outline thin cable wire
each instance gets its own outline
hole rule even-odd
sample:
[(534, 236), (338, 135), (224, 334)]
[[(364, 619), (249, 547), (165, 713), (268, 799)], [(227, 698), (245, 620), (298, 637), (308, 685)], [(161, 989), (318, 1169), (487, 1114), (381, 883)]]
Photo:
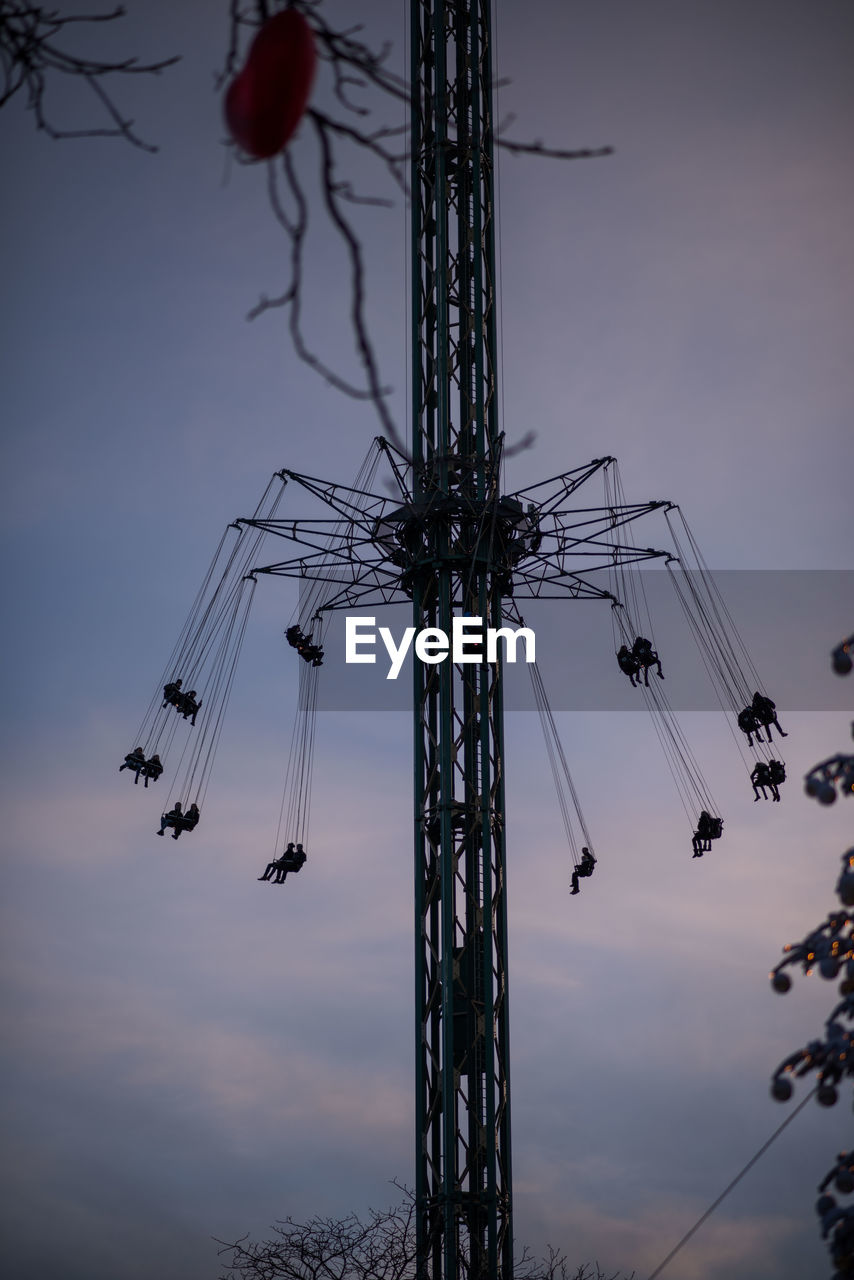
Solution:
[(158, 712), (161, 708), (162, 692), (163, 685), (172, 678), (172, 672), (184, 645), (196, 622), (198, 613), (206, 594), (230, 530), (235, 527), (232, 523), (224, 531), (214, 555), (177, 640), (150, 701), (138, 733), (137, 741), (145, 744), (146, 754), (156, 745), (162, 733), (163, 725), (157, 726)]
[[(682, 589), (679, 584), (679, 576), (673, 570), (672, 563), (668, 561), (666, 568), (671, 582), (682, 605), (684, 614), (695, 637), (701, 658), (708, 675), (729, 731), (749, 775), (753, 762), (747, 754), (743, 733), (736, 732), (731, 712), (735, 711), (737, 716), (737, 709), (727, 705), (724, 686), (716, 677), (716, 669), (709, 653), (702, 633), (695, 618), (682, 594)], [(774, 756), (773, 748), (763, 740), (755, 739), (751, 749), (756, 757), (763, 757), (767, 763)], [(684, 570), (680, 563), (680, 569), (684, 575)]]
[[(691, 816), (694, 805), (711, 813), (719, 812), (708, 784), (667, 697), (660, 685), (654, 681), (651, 686), (639, 682), (640, 689), (661, 745), (683, 807), (690, 822), (694, 822), (697, 815)], [(623, 640), (629, 644), (634, 621), (627, 615), (625, 607), (611, 610)]]
[[(174, 704), (162, 704), (164, 681), (182, 680), (184, 693), (195, 692), (194, 685), (203, 691), (198, 739), (207, 739), (209, 722), (222, 722), (217, 698), (222, 688), (222, 665), (231, 640), (245, 579), (256, 557), (266, 530), (232, 523), (225, 530), (200, 588), (195, 598), (143, 722), (144, 749), (149, 756), (158, 749), (165, 758), (175, 737), (178, 718)], [(288, 481), (280, 472), (271, 476), (252, 518), (268, 520), (274, 517)], [(189, 749), (194, 768), (201, 758), (202, 742), (189, 743), (196, 735), (190, 734), (184, 746), (175, 776), (179, 778)], [(226, 542), (233, 528), (237, 535), (231, 548), (227, 549)]]
[(204, 802), (209, 784), (214, 760), (217, 751), (226, 712), (230, 697), (235, 675), (237, 663), (244, 639), (250, 609), (256, 583), (256, 579), (250, 579), (252, 583), (239, 625), (237, 637), (234, 643), (222, 701), (202, 778), (199, 783), (198, 804), (200, 809)]
[[(758, 674), (692, 534), (680, 509), (676, 508), (697, 568), (697, 574), (704, 590), (705, 600), (698, 588), (691, 573), (686, 574), (685, 581), (699, 615), (713, 644), (712, 657), (736, 709), (750, 703), (752, 696), (750, 683), (741, 664), (747, 667), (758, 687), (764, 692)], [(680, 560), (685, 567), (689, 563), (668, 512), (664, 515)], [(741, 662), (736, 650), (741, 650)]]
[(578, 841), (570, 808), (570, 802), (575, 812), (575, 820), (581, 829), (584, 845), (593, 854), (593, 843), (581, 809), (580, 801), (572, 778), (539, 668), (532, 663), (529, 667), (536, 705), (544, 735), (550, 765), (566, 834), (571, 853), (574, 868), (579, 868)]
[(649, 1276), (647, 1280), (655, 1280), (670, 1262), (718, 1207), (727, 1196), (768, 1149), (776, 1139), (803, 1109), (817, 1091), (817, 1086), (810, 1092), (778, 1127), (718, 1197)]

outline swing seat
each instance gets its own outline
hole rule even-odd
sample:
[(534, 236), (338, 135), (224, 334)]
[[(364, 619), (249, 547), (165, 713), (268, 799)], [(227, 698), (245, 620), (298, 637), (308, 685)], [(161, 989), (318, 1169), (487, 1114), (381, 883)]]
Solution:
[(305, 863), (306, 859), (305, 852), (301, 855), (283, 856), (279, 862), (280, 868), (285, 871), (297, 873)]
[(299, 655), (308, 663), (314, 666), (318, 666), (322, 665), (324, 654), (321, 646), (310, 644), (303, 644), (298, 647)]
[(176, 832), (185, 831), (192, 831), (198, 823), (200, 814), (181, 813), (177, 815), (171, 812), (165, 813), (161, 816), (161, 825), (167, 828), (173, 828)]

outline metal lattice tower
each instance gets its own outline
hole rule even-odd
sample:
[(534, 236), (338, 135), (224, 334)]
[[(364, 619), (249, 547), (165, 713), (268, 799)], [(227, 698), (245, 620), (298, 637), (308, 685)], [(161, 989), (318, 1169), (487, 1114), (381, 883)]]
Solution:
[[(659, 502), (573, 509), (566, 500), (615, 459), (601, 458), (507, 496), (500, 489), (503, 438), (497, 418), (496, 303), (490, 0), (411, 0), (411, 137), (412, 431), (409, 457), (381, 437), (375, 444), (392, 470), (397, 499), (286, 470), (279, 473), (323, 502), (335, 514), (329, 519), (280, 520), (264, 517), (238, 521), (308, 548), (298, 557), (254, 570), (324, 585), (322, 612), (380, 603), (411, 602), (415, 632), (436, 628), (451, 636), (454, 616), (471, 615), (497, 631), (504, 621), (522, 622), (514, 597), (616, 600), (585, 575), (668, 554), (618, 541), (621, 527), (666, 504)], [(416, 1203), (418, 1280), (513, 1280), (502, 661), (494, 660), (414, 662), (415, 990), (416, 1040)]]
[[(507, 1277), (512, 1273), (511, 1180), (502, 678), (502, 665), (415, 664), (415, 813), (417, 1202), (419, 1257), (425, 1278)], [(500, 457), (496, 386), (496, 336), (490, 3), (413, 0), (411, 7), (412, 168), (412, 447), (422, 556), (413, 573), (413, 626), (451, 631), (453, 613), (470, 614), (501, 626), (501, 573), (506, 571), (499, 493)]]

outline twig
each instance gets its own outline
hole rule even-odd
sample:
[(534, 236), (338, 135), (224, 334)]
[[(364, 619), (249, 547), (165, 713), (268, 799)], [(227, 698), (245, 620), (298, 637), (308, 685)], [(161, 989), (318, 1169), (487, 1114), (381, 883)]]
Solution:
[[(2, 68), (3, 86), (0, 96), (0, 108), (22, 90), (26, 90), (28, 109), (33, 111), (37, 128), (55, 139), (90, 137), (120, 137), (143, 150), (154, 153), (157, 147), (142, 140), (134, 130), (134, 122), (121, 114), (111, 95), (101, 82), (103, 77), (119, 74), (157, 75), (180, 60), (177, 56), (150, 63), (140, 63), (135, 57), (112, 62), (72, 55), (55, 43), (71, 24), (88, 24), (112, 22), (125, 16), (125, 10), (120, 6), (107, 13), (64, 16), (43, 9), (25, 0), (0, 0), (0, 64)], [(46, 91), (54, 73), (80, 78), (87, 84), (114, 126), (71, 129), (56, 128), (46, 110)]]

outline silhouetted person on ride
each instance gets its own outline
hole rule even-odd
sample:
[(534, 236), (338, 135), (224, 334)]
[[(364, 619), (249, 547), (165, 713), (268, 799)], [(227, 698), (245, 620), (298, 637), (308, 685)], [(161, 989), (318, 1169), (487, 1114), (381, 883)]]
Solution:
[(660, 678), (664, 679), (659, 656), (648, 639), (638, 636), (633, 643), (632, 656), (643, 671), (645, 686), (649, 686), (648, 673), (649, 667), (657, 666), (657, 674)]
[(780, 801), (778, 786), (786, 780), (786, 771), (784, 763), (773, 758), (769, 763), (770, 784), (773, 800)]
[(288, 642), (292, 647), (296, 648), (300, 656), (308, 663), (316, 667), (322, 665), (324, 655), (322, 647), (312, 643), (312, 634), (304, 634), (299, 626), (295, 624), (286, 630), (285, 634)]
[(196, 702), (196, 691), (192, 690), (182, 696), (181, 702), (178, 708), (185, 720), (188, 716), (192, 716), (191, 724), (195, 726), (196, 716), (201, 705), (201, 701)]
[(169, 705), (179, 706), (183, 696), (181, 692), (182, 681), (180, 678), (165, 685), (163, 691), (164, 697), (163, 708)]
[(292, 842), (281, 859), (274, 883), (283, 883), (289, 871), (298, 872), (305, 863), (307, 856), (301, 843), (297, 843), (295, 851)]
[(146, 767), (146, 763), (143, 749), (140, 746), (130, 753), (126, 754), (123, 764), (119, 768), (119, 772), (128, 769), (135, 771), (135, 786), (138, 782), (140, 773)]
[(199, 822), (200, 814), (197, 803), (194, 802), (184, 816), (183, 821), (177, 828), (173, 838), (177, 839), (182, 829), (192, 831)]
[(595, 858), (587, 847), (582, 847), (582, 855), (579, 865), (574, 869), (571, 879), (571, 895), (575, 895), (579, 893), (579, 879), (589, 877), (592, 875), (596, 862)]
[(159, 779), (163, 771), (163, 766), (160, 760), (159, 754), (155, 753), (145, 765), (142, 771), (145, 781), (145, 787), (147, 788), (149, 780), (155, 781)]
[(176, 802), (174, 808), (161, 817), (161, 827), (157, 834), (162, 836), (166, 827), (173, 827), (173, 839), (178, 839), (182, 831), (192, 831), (199, 822), (200, 815), (197, 803), (191, 804), (187, 812), (183, 812), (180, 802)]
[[(759, 791), (761, 790), (763, 799), (767, 799), (766, 786), (771, 786), (771, 775), (769, 767), (766, 763), (760, 761), (756, 763), (751, 774), (751, 781), (753, 785), (754, 795), (754, 802), (758, 802), (760, 798)], [(779, 792), (776, 798), (779, 798)]]
[(711, 850), (711, 841), (721, 837), (723, 824), (722, 819), (714, 817), (704, 810), (700, 814), (697, 827), (692, 840), (693, 850), (693, 857), (701, 857), (703, 853)]
[[(271, 879), (274, 874), (280, 871), (285, 860), (293, 856), (294, 850), (294, 843), (290, 841), (281, 857), (270, 862), (267, 866), (263, 875), (257, 879), (260, 881), (267, 881)], [(278, 877), (274, 883), (281, 883)]]
[(636, 661), (631, 652), (625, 644), (623, 644), (617, 654), (618, 665), (623, 672), (629, 676), (631, 684), (634, 688), (638, 683), (636, 677), (640, 670), (640, 664)]
[(752, 706), (743, 709), (738, 715), (737, 719), (738, 727), (747, 735), (749, 748), (753, 746), (753, 735), (759, 743), (765, 741), (762, 735), (759, 721)]
[(753, 696), (752, 705), (753, 712), (760, 724), (766, 727), (769, 743), (771, 739), (771, 725), (775, 726), (781, 736), (789, 736), (786, 732), (782, 730), (776, 715), (776, 705), (771, 699), (756, 691)]
[(299, 654), (306, 662), (316, 666), (322, 665), (323, 655), (322, 647), (317, 645), (312, 642), (312, 634), (301, 636), (301, 638), (296, 646)]
[(162, 837), (166, 828), (169, 827), (177, 828), (179, 822), (183, 821), (183, 811), (180, 802), (176, 802), (173, 809), (162, 815), (160, 830), (156, 833)]

